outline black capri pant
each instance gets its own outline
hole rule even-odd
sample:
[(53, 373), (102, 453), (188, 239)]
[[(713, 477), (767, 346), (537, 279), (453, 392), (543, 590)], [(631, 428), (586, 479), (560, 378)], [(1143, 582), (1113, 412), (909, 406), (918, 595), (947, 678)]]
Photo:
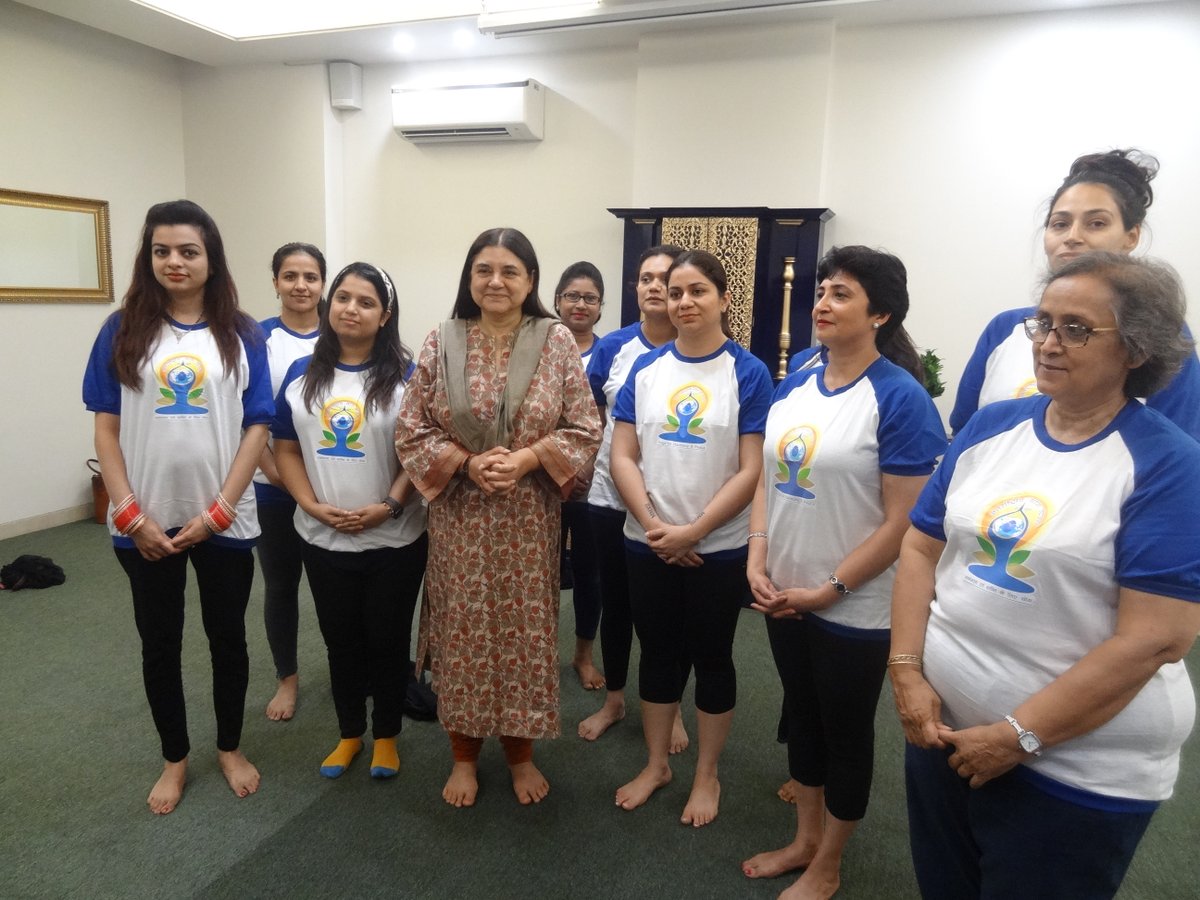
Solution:
[(680, 700), (689, 665), (695, 669), (695, 700), (698, 711), (715, 715), (731, 711), (736, 703), (736, 673), (731, 653), (746, 582), (744, 547), (737, 559), (706, 557), (702, 566), (691, 568), (666, 564), (654, 554), (630, 549), (627, 556), (632, 616), (641, 647), (639, 689), (641, 700), (654, 703), (674, 703)]
[(886, 668), (890, 639), (851, 637), (812, 623), (812, 616), (799, 619), (766, 618), (770, 645), (783, 686), (790, 776), (802, 785), (825, 788), (825, 806), (831, 814), (842, 821), (859, 821), (865, 816), (872, 782), (874, 754), (874, 720)]

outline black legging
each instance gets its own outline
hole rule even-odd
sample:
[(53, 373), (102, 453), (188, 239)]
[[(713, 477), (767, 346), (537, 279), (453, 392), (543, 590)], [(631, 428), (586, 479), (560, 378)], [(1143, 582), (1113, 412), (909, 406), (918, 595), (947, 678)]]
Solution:
[(732, 710), (736, 702), (736, 673), (732, 653), (742, 594), (746, 586), (745, 548), (736, 559), (705, 558), (703, 565), (693, 568), (667, 564), (651, 553), (634, 550), (626, 551), (633, 619), (641, 647), (639, 691), (642, 700), (654, 703), (679, 702), (689, 666), (695, 669), (695, 707), (703, 713), (718, 715)]
[(196, 573), (203, 625), (210, 646), (213, 700), (217, 726), (217, 748), (223, 752), (239, 749), (249, 668), (244, 621), (254, 574), (252, 550), (222, 547), (207, 540), (179, 553), (154, 561), (145, 560), (136, 549), (115, 548), (115, 553), (130, 582), (137, 630), (141, 639), (144, 686), (166, 761), (179, 763), (190, 751), (181, 667), (185, 591), (189, 558)]
[(262, 532), (256, 544), (258, 558), (264, 581), (264, 621), (267, 639), (272, 654), (277, 680), (297, 674), (298, 612), (298, 589), (303, 572), (302, 565), (303, 541), (296, 532), (293, 521), (296, 508), (295, 501), (258, 503), (258, 518)]
[(366, 697), (372, 695), (372, 735), (376, 738), (395, 737), (401, 730), (403, 702), (409, 674), (409, 643), (413, 613), (425, 570), (429, 538), (424, 534), (407, 547), (345, 552), (331, 551), (304, 544), (304, 563), (328, 655), (332, 695), (342, 738), (361, 737), (367, 726)]
[(623, 532), (626, 513), (622, 511), (589, 504), (587, 509), (591, 524), (595, 551), (595, 561), (598, 568), (603, 610), (600, 625), (601, 651), (606, 686), (609, 691), (621, 691), (626, 686), (633, 634), (633, 623), (630, 609), (629, 588)]
[(874, 720), (885, 673), (889, 644), (887, 639), (862, 639), (836, 633), (805, 618), (797, 620), (766, 619), (771, 648), (783, 686), (790, 774), (800, 785), (825, 788), (825, 807), (838, 819), (855, 822), (865, 816), (872, 782), (874, 754)]
[(565, 553), (568, 533), (571, 539), (570, 560), (573, 585), (572, 590), (576, 638), (588, 641), (594, 640), (601, 618), (601, 592), (597, 567), (597, 552), (595, 546), (591, 519), (588, 514), (588, 505), (581, 501), (567, 501), (562, 504), (562, 516), (560, 553)]

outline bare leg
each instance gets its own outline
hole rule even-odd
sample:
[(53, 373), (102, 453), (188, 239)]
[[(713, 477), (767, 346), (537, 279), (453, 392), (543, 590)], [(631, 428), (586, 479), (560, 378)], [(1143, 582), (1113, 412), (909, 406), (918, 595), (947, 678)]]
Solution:
[(165, 815), (171, 813), (179, 803), (185, 786), (188, 761), (186, 757), (179, 762), (164, 762), (163, 771), (153, 787), (147, 799), (147, 803), (152, 813), (159, 815)]
[(604, 704), (599, 711), (584, 719), (578, 727), (578, 735), (588, 741), (594, 741), (602, 735), (608, 728), (625, 717), (625, 702), (623, 690), (609, 690)]
[(455, 761), (450, 775), (444, 787), (442, 794), (444, 800), (449, 804), (456, 807), (469, 807), (474, 805), (478, 791), (477, 768), (477, 763), (473, 761), (465, 762)]
[(790, 887), (780, 895), (780, 900), (826, 900), (833, 897), (840, 885), (840, 868), (845, 847), (859, 822), (838, 819), (826, 812), (824, 833), (816, 854), (801, 877)]
[(287, 721), (293, 718), (297, 704), (298, 692), (298, 673), (278, 680), (277, 691), (269, 702), (266, 708), (266, 717), (273, 721)]
[(718, 764), (733, 720), (733, 710), (718, 714), (710, 714), (697, 710), (698, 756), (692, 789), (680, 821), (698, 828), (711, 823), (717, 816), (719, 804), (720, 788), (718, 777)]
[(681, 753), (688, 748), (690, 742), (683, 722), (680, 709), (679, 704), (675, 704), (675, 716), (673, 721), (669, 747), (669, 754), (674, 755)]
[(669, 751), (672, 723), (678, 712), (678, 703), (662, 704), (642, 701), (643, 728), (648, 752), (647, 765), (635, 778), (617, 790), (615, 798), (616, 805), (627, 810), (632, 810), (645, 803), (654, 792), (671, 781), (672, 775), (669, 763)]
[(230, 751), (218, 751), (218, 758), (220, 766), (230, 787), (240, 799), (256, 792), (260, 783), (260, 775), (255, 766), (250, 763), (240, 750)]
[(550, 788), (547, 780), (531, 760), (527, 762), (518, 763), (510, 766), (510, 770), (514, 792), (522, 805), (527, 805), (539, 802), (548, 795)]
[(790, 778), (777, 790), (777, 796), (786, 803), (793, 804), (797, 803), (797, 795), (799, 783)]
[(796, 789), (797, 828), (794, 840), (788, 845), (777, 850), (760, 853), (744, 861), (742, 865), (743, 873), (750, 878), (773, 878), (796, 869), (803, 868), (811, 864), (823, 839), (825, 816), (823, 787), (806, 787), (794, 781), (789, 781)]
[(573, 665), (578, 675), (581, 685), (587, 690), (596, 690), (604, 687), (605, 682), (603, 674), (595, 667), (593, 653), (594, 640), (587, 640), (577, 637)]

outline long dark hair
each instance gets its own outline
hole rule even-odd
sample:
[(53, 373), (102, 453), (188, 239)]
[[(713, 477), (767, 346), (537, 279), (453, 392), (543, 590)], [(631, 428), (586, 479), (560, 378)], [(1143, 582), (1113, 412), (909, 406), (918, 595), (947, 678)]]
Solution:
[(406, 379), (413, 357), (411, 352), (402, 342), (399, 335), (397, 299), (392, 278), (382, 269), (366, 262), (355, 262), (345, 266), (334, 278), (327, 293), (330, 300), (321, 314), (320, 333), (306, 375), (302, 400), (310, 412), (329, 389), (341, 351), (340, 340), (328, 323), (332, 298), (346, 277), (352, 275), (362, 278), (373, 286), (388, 317), (376, 335), (371, 354), (367, 361), (365, 411), (369, 413), (386, 402)]
[(169, 304), (168, 294), (155, 277), (152, 265), (153, 232), (159, 226), (188, 225), (196, 227), (202, 238), (211, 272), (204, 286), (203, 313), (218, 348), (225, 374), (235, 370), (240, 358), (239, 340), (256, 343), (261, 341), (260, 331), (254, 320), (239, 309), (237, 291), (229, 271), (221, 235), (211, 216), (197, 204), (184, 199), (156, 204), (149, 209), (143, 227), (141, 241), (135, 259), (131, 282), (118, 313), (120, 320), (113, 346), (113, 368), (120, 383), (133, 390), (140, 390), (142, 386), (140, 368), (150, 355), (154, 341), (160, 334)]
[(1045, 224), (1049, 225), (1049, 217), (1062, 194), (1068, 189), (1078, 184), (1098, 184), (1108, 188), (1121, 214), (1123, 227), (1127, 231), (1142, 224), (1153, 201), (1153, 190), (1150, 183), (1158, 173), (1159, 163), (1155, 157), (1133, 148), (1083, 155), (1074, 160), (1066, 177), (1050, 200)]
[(522, 262), (531, 278), (531, 290), (521, 306), (524, 315), (540, 318), (553, 318), (552, 314), (543, 306), (538, 296), (540, 270), (536, 255), (531, 243), (523, 233), (514, 228), (494, 228), (483, 232), (475, 240), (467, 252), (451, 317), (467, 319), (481, 317), (482, 311), (471, 295), (470, 287), (473, 261), (487, 247), (501, 247), (510, 251)]
[(909, 307), (906, 268), (900, 259), (886, 252), (856, 245), (832, 248), (818, 263), (816, 278), (818, 283), (839, 272), (849, 275), (859, 282), (867, 295), (868, 311), (873, 314), (889, 314), (888, 318), (875, 333), (875, 344), (881, 355), (910, 373), (920, 384), (925, 385), (925, 373), (913, 341), (903, 326)]

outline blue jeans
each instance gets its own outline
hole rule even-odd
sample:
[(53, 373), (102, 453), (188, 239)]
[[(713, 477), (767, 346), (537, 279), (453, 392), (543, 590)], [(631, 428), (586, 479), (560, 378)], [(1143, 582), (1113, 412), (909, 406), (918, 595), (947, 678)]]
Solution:
[(905, 762), (911, 849), (919, 887), (924, 900), (1008, 900), (1019, 896), (1023, 900), (1098, 900), (1115, 896), (1153, 812), (1102, 812), (1054, 797), (1027, 781), (1016, 769), (974, 790), (948, 766), (949, 751), (920, 749), (907, 744)]

